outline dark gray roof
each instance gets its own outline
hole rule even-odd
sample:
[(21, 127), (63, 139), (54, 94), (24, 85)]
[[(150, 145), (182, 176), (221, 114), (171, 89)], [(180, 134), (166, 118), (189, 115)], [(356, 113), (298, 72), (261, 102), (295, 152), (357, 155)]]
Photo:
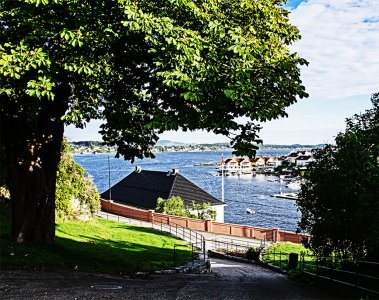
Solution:
[(303, 156), (299, 156), (296, 160), (307, 160), (311, 159), (311, 156), (301, 155)]
[(175, 196), (181, 197), (186, 205), (191, 205), (193, 200), (196, 203), (210, 203), (210, 205), (223, 205), (224, 203), (220, 201), (178, 173), (174, 173), (157, 171), (142, 170), (139, 172), (133, 172), (116, 184), (111, 187), (111, 198), (109, 194), (109, 189), (101, 194), (102, 199), (109, 199), (132, 206), (147, 209), (155, 209), (158, 197), (165, 199)]

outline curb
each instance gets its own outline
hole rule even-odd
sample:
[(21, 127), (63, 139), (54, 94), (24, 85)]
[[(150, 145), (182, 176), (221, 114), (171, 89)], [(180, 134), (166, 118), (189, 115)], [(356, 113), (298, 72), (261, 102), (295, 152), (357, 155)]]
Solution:
[(155, 271), (151, 273), (140, 272), (134, 273), (135, 277), (144, 278), (148, 278), (150, 275), (155, 274), (166, 274), (185, 273), (189, 273), (200, 274), (209, 273), (210, 271), (210, 264), (209, 260), (206, 260), (196, 259), (194, 260), (189, 262), (184, 266), (177, 266), (172, 269), (162, 270)]

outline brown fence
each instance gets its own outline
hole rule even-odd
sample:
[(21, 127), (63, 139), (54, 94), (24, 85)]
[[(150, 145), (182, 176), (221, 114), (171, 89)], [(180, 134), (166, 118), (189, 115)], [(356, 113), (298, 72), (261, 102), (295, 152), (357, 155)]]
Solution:
[(221, 223), (208, 220), (202, 220), (156, 213), (152, 210), (144, 210), (114, 202), (110, 200), (101, 199), (102, 210), (123, 216), (143, 221), (166, 225), (175, 226), (177, 225), (194, 230), (200, 231), (204, 231), (212, 233), (254, 238), (261, 240), (268, 240), (276, 242), (286, 242), (301, 243), (302, 240), (308, 238), (308, 235), (298, 234), (293, 232), (281, 231), (275, 228), (271, 229), (248, 226), (235, 224)]

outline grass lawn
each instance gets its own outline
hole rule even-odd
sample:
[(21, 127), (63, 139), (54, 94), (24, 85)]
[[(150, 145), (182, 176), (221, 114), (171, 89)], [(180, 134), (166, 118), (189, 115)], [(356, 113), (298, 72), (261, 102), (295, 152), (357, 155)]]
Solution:
[(312, 252), (308, 249), (307, 249), (301, 244), (292, 243), (288, 242), (281, 242), (283, 243), (279, 243), (275, 244), (268, 248), (268, 252), (280, 252), (288, 254), (292, 252), (296, 252), (300, 254), (302, 252), (306, 253), (307, 254), (311, 254)]
[[(299, 263), (301, 258), (300, 255), (301, 253), (305, 253), (304, 262), (313, 261), (313, 258), (307, 255), (312, 255), (312, 251), (306, 248), (301, 244), (297, 244), (288, 242), (279, 243), (275, 244), (268, 248), (263, 257), (263, 262), (269, 262), (286, 270), (288, 266), (288, 259), (290, 253), (295, 252), (299, 254)], [(301, 266), (298, 264), (298, 268)]]
[(130, 274), (140, 271), (150, 271), (174, 267), (174, 245), (182, 245), (176, 251), (176, 266), (190, 260), (191, 254), (191, 248), (184, 242), (166, 234), (150, 228), (137, 227), (122, 223), (97, 218), (88, 222), (73, 221), (69, 222), (59, 222), (56, 226), (56, 240), (53, 246), (45, 246), (21, 245), (11, 241), (9, 237), (10, 227), (10, 221), (9, 212), (0, 210), (0, 266), (48, 268), (61, 267), (83, 271), (118, 274), (122, 275)]

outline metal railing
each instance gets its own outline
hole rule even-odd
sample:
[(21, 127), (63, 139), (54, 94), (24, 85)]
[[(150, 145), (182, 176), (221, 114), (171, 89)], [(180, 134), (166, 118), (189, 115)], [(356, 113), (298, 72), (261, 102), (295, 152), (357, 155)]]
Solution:
[[(343, 259), (335, 256), (327, 257), (321, 257), (300, 252), (298, 264), (296, 270), (306, 275), (314, 277), (317, 282), (321, 283), (321, 281), (336, 285), (342, 285), (346, 287), (350, 287), (359, 293), (364, 295), (368, 294), (378, 297), (379, 293), (379, 263), (377, 262), (362, 261), (349, 259)], [(288, 271), (289, 257), (290, 253), (282, 252), (273, 250), (271, 251), (266, 251), (263, 256), (263, 261), (266, 263), (270, 263)]]
[(263, 262), (272, 264), (273, 265), (283, 269), (287, 269), (288, 263), (287, 265), (289, 253), (278, 251), (273, 250), (271, 251), (265, 251), (263, 255)]
[[(357, 261), (335, 257), (319, 257), (301, 253), (297, 269), (306, 275), (315, 277), (318, 280), (325, 280), (336, 285), (338, 284), (350, 287), (365, 294), (369, 294), (375, 297), (379, 296), (379, 262)], [(234, 241), (229, 242), (220, 240), (205, 240), (204, 236), (195, 231), (176, 223), (174, 219), (160, 218), (154, 215), (154, 222), (149, 222), (152, 228), (167, 232), (187, 242), (191, 245), (191, 260), (193, 261), (198, 254), (201, 254), (198, 258), (205, 261), (207, 257), (206, 248), (206, 242), (212, 243), (212, 249), (228, 253), (245, 253), (250, 248), (263, 248), (266, 244), (266, 239), (261, 240), (259, 245), (254, 243), (238, 241), (238, 243)], [(149, 221), (146, 212), (128, 211), (126, 216), (124, 216), (125, 212), (120, 210), (119, 215), (113, 207), (110, 214), (110, 219), (132, 223), (140, 222), (142, 224)], [(273, 264), (283, 269), (288, 269), (288, 257), (290, 253), (274, 251), (265, 251), (263, 258), (264, 262)], [(186, 246), (177, 244), (173, 247), (173, 260), (174, 266), (176, 266), (179, 248)], [(108, 216), (107, 208), (105, 212)]]
[(213, 240), (209, 240), (208, 242), (212, 243), (212, 248), (216, 251), (223, 252), (227, 254), (232, 254), (234, 255), (241, 256), (245, 255), (247, 251), (251, 248), (264, 248), (266, 244), (266, 240), (261, 240), (259, 245), (257, 245), (257, 243), (247, 241), (243, 241), (239, 240), (238, 242), (230, 240), (232, 241), (229, 242), (215, 239)]
[[(192, 261), (195, 257), (194, 253), (201, 254), (199, 259), (205, 260), (207, 256), (205, 245), (205, 241), (204, 236), (193, 230), (177, 224), (174, 220), (170, 220), (170, 225), (167, 220), (163, 218), (159, 218), (155, 217), (154, 219), (153, 228), (158, 229), (169, 233), (187, 242), (191, 245)], [(176, 251), (174, 246), (174, 253)]]
[(301, 255), (300, 268), (303, 273), (314, 277), (318, 280), (319, 279), (326, 280), (334, 284), (339, 284), (351, 287), (358, 291), (371, 294), (379, 297), (379, 263), (377, 262), (364, 261), (348, 259), (344, 259), (337, 257), (322, 257), (307, 255)]

